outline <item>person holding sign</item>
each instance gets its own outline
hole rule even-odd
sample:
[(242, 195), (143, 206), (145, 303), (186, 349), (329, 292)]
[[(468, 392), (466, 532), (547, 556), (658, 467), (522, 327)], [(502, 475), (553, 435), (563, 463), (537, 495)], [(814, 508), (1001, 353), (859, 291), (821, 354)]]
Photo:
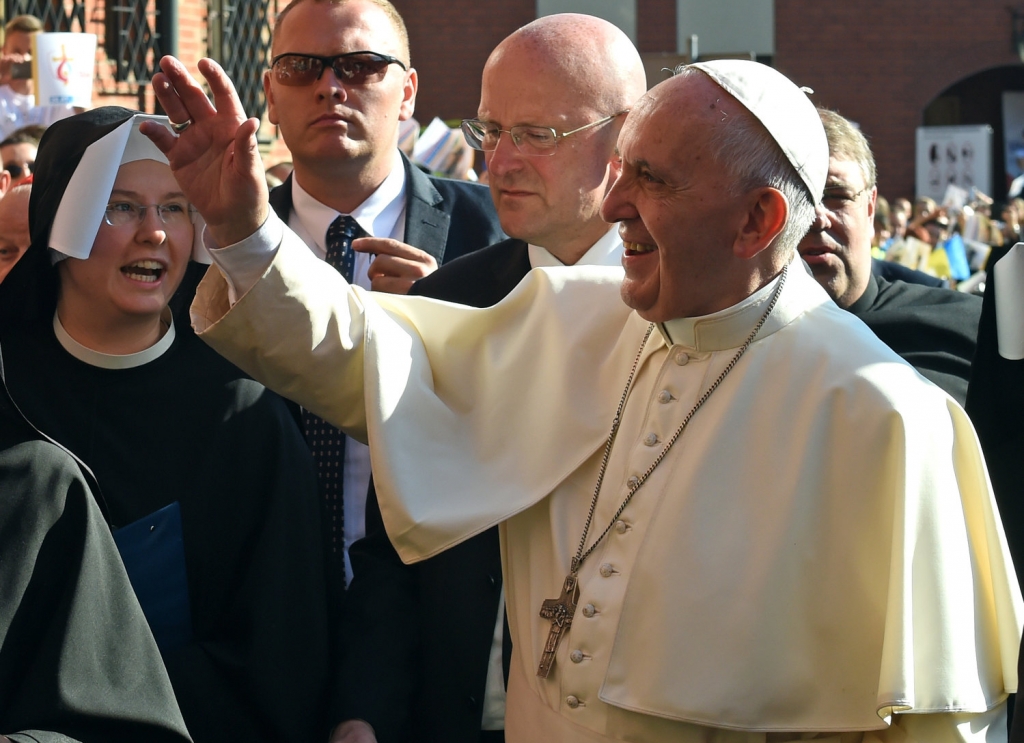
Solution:
[(32, 15), (18, 15), (6, 24), (4, 40), (0, 57), (0, 139), (4, 139), (18, 129), (31, 124), (40, 124), (45, 126), (75, 113), (75, 109), (70, 105), (36, 105), (32, 75), (32, 37), (43, 29), (41, 21)]

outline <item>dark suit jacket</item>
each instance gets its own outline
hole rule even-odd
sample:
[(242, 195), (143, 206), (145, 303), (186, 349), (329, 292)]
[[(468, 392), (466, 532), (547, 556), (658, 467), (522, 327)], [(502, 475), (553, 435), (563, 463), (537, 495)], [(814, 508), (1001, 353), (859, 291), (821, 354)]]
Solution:
[[(476, 743), (480, 738), (484, 689), (502, 582), (497, 526), (424, 562), (403, 566), (384, 529), (372, 482), (367, 507), (367, 536), (350, 548), (355, 577), (347, 595), (343, 689), (337, 720), (362, 718), (375, 727), (379, 743), (406, 741), (448, 743)], [(412, 293), (478, 307), (491, 306), (508, 294), (530, 269), (526, 242), (507, 240), (456, 260), (415, 284)], [(510, 646), (506, 636), (506, 669)]]
[(898, 263), (880, 260), (872, 257), (872, 274), (889, 282), (901, 281), (912, 284), (918, 284), (938, 288), (949, 288), (949, 282), (902, 265)]
[[(439, 265), (460, 256), (504, 239), (488, 189), (478, 184), (428, 176), (414, 166), (402, 155), (406, 173), (406, 217), (404, 241), (432, 255)], [(284, 183), (270, 191), (270, 204), (281, 219), (287, 223), (292, 212), (292, 175)]]
[(914, 367), (924, 376), (955, 398), (962, 406), (965, 402), (983, 303), (979, 297), (952, 290), (899, 281), (890, 282), (872, 275), (863, 295), (847, 309), (862, 320), (882, 341)]
[[(432, 255), (439, 266), (452, 259), (504, 239), (488, 188), (477, 184), (429, 176), (414, 166), (402, 155), (406, 174), (406, 215), (404, 241)], [(343, 552), (328, 553), (329, 584), (335, 588), (330, 599), (333, 616), (345, 616), (340, 606), (348, 600), (340, 594), (344, 573)], [(270, 192), (270, 204), (281, 219), (287, 223), (292, 213), (292, 175), (283, 184)], [(342, 678), (349, 673), (338, 660), (334, 665), (339, 669), (332, 698), (332, 710), (348, 693), (348, 682)], [(339, 643), (351, 630), (343, 629), (334, 638)], [(332, 652), (339, 658), (342, 649), (335, 647)], [(325, 533), (325, 544), (330, 544), (330, 535)], [(325, 517), (325, 525), (331, 523)]]

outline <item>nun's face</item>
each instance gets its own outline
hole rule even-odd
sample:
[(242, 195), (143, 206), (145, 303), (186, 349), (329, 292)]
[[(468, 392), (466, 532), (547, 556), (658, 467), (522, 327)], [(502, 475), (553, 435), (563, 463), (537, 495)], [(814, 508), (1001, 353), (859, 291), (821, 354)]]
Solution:
[[(117, 317), (154, 315), (158, 318), (181, 281), (191, 254), (193, 239), (193, 226), (189, 218), (188, 203), (167, 165), (151, 160), (140, 160), (120, 166), (108, 203), (108, 217), (115, 225), (102, 220), (88, 260), (69, 258), (59, 264), (62, 298), (90, 307), (94, 318), (115, 321)], [(141, 211), (139, 206), (146, 207), (142, 219), (132, 218)]]

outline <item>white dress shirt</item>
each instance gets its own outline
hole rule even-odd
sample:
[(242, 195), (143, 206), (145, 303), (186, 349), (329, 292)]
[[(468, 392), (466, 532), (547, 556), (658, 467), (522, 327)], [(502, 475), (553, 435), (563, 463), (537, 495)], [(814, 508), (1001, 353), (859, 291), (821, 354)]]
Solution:
[[(392, 238), (398, 240), (404, 239), (406, 192), (406, 177), (404, 165), (396, 150), (395, 162), (390, 173), (381, 184), (365, 201), (352, 211), (351, 215), (368, 236)], [(350, 545), (365, 535), (365, 504), (371, 473), (369, 447), (348, 437), (345, 444), (343, 469), (344, 555), (347, 585), (351, 583), (353, 575), (348, 552)], [(296, 176), (292, 180), (292, 211), (287, 223), (319, 259), (324, 260), (326, 256), (326, 233), (331, 224), (342, 214), (318, 201), (303, 189)], [(368, 270), (374, 256), (367, 253), (356, 253), (352, 283), (370, 290)]]

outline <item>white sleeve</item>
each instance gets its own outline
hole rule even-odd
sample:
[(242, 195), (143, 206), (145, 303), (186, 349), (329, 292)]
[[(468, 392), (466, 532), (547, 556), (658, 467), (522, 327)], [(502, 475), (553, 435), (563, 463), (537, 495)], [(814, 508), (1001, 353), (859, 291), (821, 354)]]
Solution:
[(239, 242), (222, 248), (216, 246), (208, 229), (204, 232), (203, 241), (214, 262), (221, 270), (228, 285), (228, 295), (231, 306), (235, 304), (240, 296), (244, 296), (268, 270), (275, 257), (288, 229), (276, 214), (271, 210), (267, 219), (256, 232)]

